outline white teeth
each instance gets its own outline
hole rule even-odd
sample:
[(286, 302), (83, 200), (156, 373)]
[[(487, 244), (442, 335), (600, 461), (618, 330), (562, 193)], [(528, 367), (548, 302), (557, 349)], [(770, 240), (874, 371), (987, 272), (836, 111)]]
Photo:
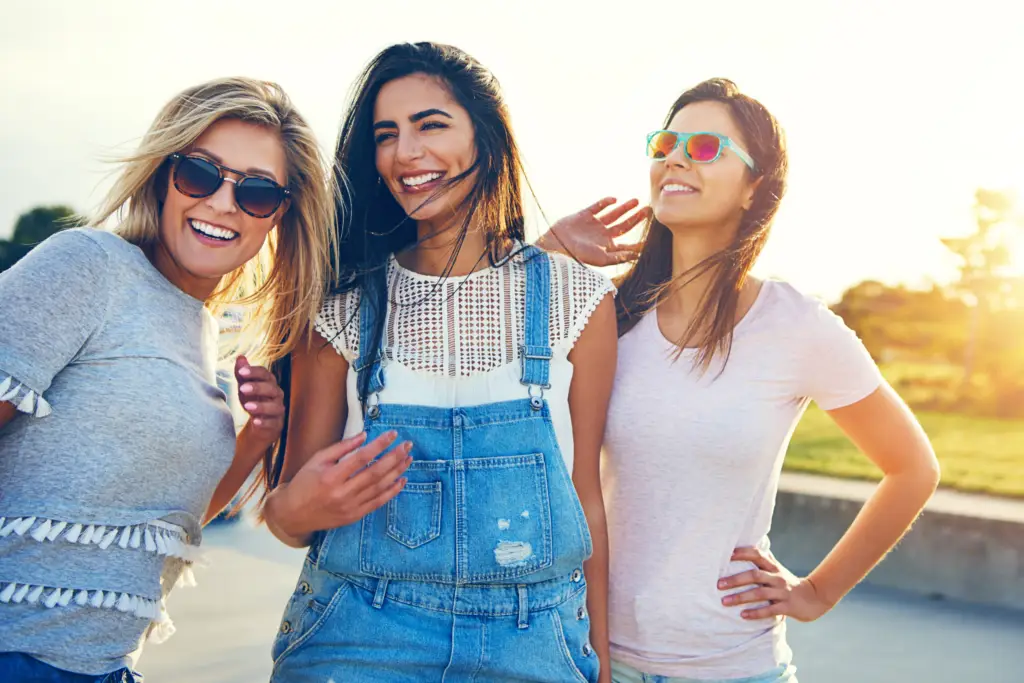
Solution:
[(410, 187), (415, 187), (441, 178), (444, 174), (437, 172), (432, 173), (428, 173), (412, 177), (406, 177), (401, 179), (403, 184)]
[(192, 219), (190, 223), (194, 230), (206, 236), (227, 241), (235, 238), (239, 234), (232, 231)]
[(663, 192), (685, 192), (690, 193), (695, 192), (695, 189), (691, 187), (686, 185), (676, 184), (667, 184), (662, 189)]

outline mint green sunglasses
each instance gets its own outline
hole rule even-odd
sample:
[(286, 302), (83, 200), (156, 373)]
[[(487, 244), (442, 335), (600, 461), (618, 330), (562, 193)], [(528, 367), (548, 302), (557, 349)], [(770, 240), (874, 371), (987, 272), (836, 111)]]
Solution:
[(721, 156), (723, 148), (730, 148), (753, 172), (757, 169), (749, 154), (727, 136), (709, 132), (683, 133), (666, 130), (658, 130), (647, 135), (647, 157), (656, 160), (663, 160), (682, 143), (686, 157), (696, 163), (712, 163)]

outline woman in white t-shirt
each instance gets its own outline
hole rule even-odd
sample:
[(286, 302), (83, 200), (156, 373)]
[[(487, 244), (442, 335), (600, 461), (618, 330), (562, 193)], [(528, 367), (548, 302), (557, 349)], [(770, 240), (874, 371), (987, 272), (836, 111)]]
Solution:
[[(810, 622), (826, 613), (865, 576), (906, 531), (936, 487), (940, 472), (929, 442), (914, 417), (882, 377), (858, 338), (827, 307), (783, 282), (755, 280), (747, 275), (764, 245), (785, 186), (787, 163), (783, 132), (768, 110), (726, 80), (714, 79), (685, 92), (672, 106), (664, 129), (648, 136), (652, 214), (638, 260), (621, 281), (617, 303), (620, 338), (617, 369), (606, 432), (604, 482), (610, 543), (609, 622), (614, 681), (634, 683), (658, 675), (667, 681), (796, 681), (791, 651), (786, 643), (784, 616)], [(885, 474), (875, 494), (831, 553), (806, 578), (793, 575), (770, 554), (768, 536), (781, 467), (790, 436), (809, 401), (814, 399)], [(602, 265), (619, 256), (597, 223), (583, 212), (554, 229), (543, 241), (585, 245)]]

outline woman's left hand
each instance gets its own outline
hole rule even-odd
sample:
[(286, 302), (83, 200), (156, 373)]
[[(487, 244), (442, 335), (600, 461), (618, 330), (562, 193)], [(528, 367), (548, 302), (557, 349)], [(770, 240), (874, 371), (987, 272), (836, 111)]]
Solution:
[(757, 586), (749, 590), (724, 597), (722, 601), (724, 605), (729, 606), (766, 602), (771, 604), (758, 608), (745, 610), (740, 614), (744, 619), (751, 620), (771, 618), (777, 616), (789, 616), (803, 622), (813, 621), (828, 612), (834, 606), (823, 599), (810, 579), (797, 577), (779, 563), (770, 553), (766, 554), (753, 547), (736, 548), (731, 559), (735, 561), (748, 561), (754, 563), (758, 568), (721, 579), (718, 583), (719, 590), (733, 589), (742, 586)]
[(265, 367), (250, 365), (245, 355), (236, 358), (235, 375), (238, 386), (238, 400), (249, 417), (248, 428), (253, 436), (270, 445), (280, 437), (284, 422), (284, 394), (273, 374)]

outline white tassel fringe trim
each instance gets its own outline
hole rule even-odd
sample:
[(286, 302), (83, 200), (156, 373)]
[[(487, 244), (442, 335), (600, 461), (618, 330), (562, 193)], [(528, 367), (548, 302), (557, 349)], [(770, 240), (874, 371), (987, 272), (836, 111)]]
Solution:
[(166, 615), (159, 601), (150, 600), (136, 595), (111, 591), (77, 589), (13, 583), (7, 583), (0, 592), (0, 604), (19, 603), (41, 604), (48, 608), (68, 605), (73, 601), (76, 605), (83, 606), (89, 605), (95, 608), (115, 609), (151, 620), (157, 620)]
[(6, 376), (0, 384), (0, 401), (9, 402), (16, 406), (18, 411), (37, 417), (44, 417), (50, 415), (52, 411), (50, 404), (39, 394), (20, 383), (15, 383), (12, 377)]
[(0, 603), (8, 604), (15, 603), (41, 604), (50, 609), (60, 606), (67, 606), (73, 602), (80, 607), (88, 606), (99, 609), (115, 609), (150, 621), (148, 640), (158, 643), (166, 641), (176, 630), (166, 610), (164, 600), (151, 600), (139, 596), (121, 592), (52, 587), (14, 583), (0, 583)]
[(13, 534), (20, 536), (28, 535), (39, 542), (53, 542), (62, 537), (67, 542), (83, 545), (94, 544), (105, 550), (114, 544), (123, 549), (132, 548), (174, 557), (191, 562), (198, 562), (201, 558), (199, 548), (188, 543), (184, 530), (175, 525), (159, 521), (121, 527), (75, 523), (32, 516), (12, 518), (0, 517), (0, 539)]

